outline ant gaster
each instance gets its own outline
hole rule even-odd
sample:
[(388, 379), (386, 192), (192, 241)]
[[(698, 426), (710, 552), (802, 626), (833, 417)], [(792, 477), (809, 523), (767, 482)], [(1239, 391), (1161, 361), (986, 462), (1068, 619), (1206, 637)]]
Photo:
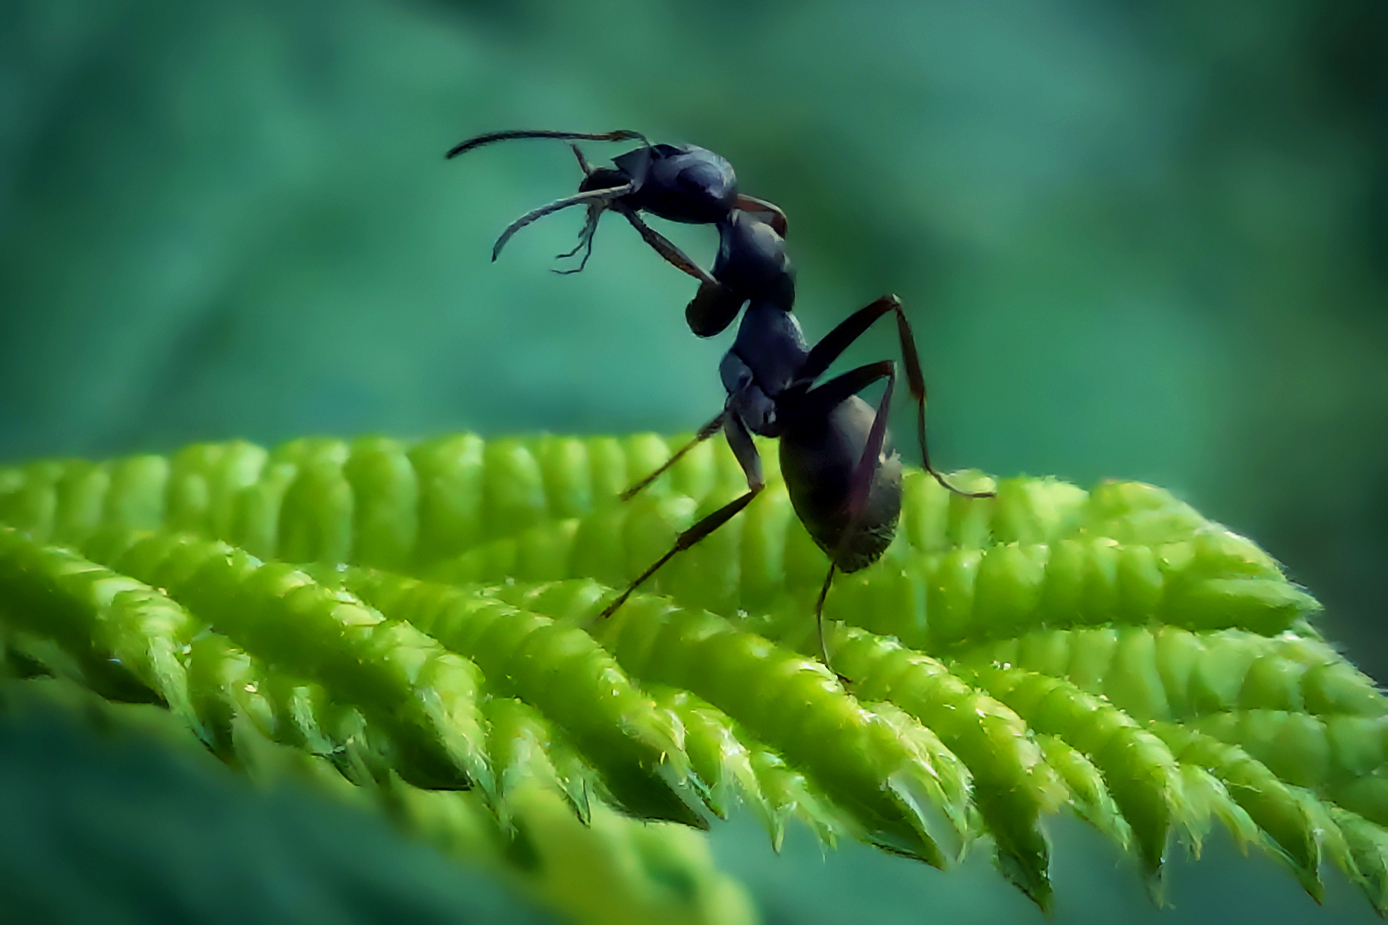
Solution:
[[(867, 364), (815, 385), (832, 363), (878, 319), (894, 313), (908, 390), (915, 405), (922, 466), (947, 490), (969, 497), (992, 497), (993, 491), (966, 492), (950, 484), (930, 462), (925, 439), (925, 383), (913, 334), (898, 297), (887, 295), (856, 311), (810, 348), (793, 313), (794, 271), (784, 248), (785, 215), (771, 204), (737, 194), (732, 165), (711, 151), (691, 146), (652, 145), (637, 132), (621, 130), (603, 134), (526, 131), (495, 132), (475, 137), (450, 150), (449, 157), (495, 141), (532, 137), (606, 141), (640, 140), (644, 146), (614, 159), (615, 168), (592, 168), (577, 147), (573, 148), (585, 176), (578, 194), (527, 213), (507, 228), (494, 246), (493, 259), (515, 231), (551, 212), (582, 203), (590, 210), (578, 246), (563, 258), (583, 251), (585, 264), (599, 217), (607, 208), (622, 214), (666, 261), (701, 281), (699, 290), (685, 311), (690, 328), (700, 336), (716, 334), (733, 322), (744, 303), (750, 302), (732, 346), (719, 365), (727, 396), (724, 409), (663, 465), (621, 496), (625, 501), (655, 480), (697, 444), (722, 431), (747, 479), (748, 491), (678, 534), (675, 545), (631, 583), (599, 616), (605, 619), (676, 554), (698, 543), (742, 511), (764, 487), (760, 456), (751, 435), (779, 439), (780, 466), (794, 510), (818, 546), (830, 557), (830, 567), (814, 607), (821, 658), (830, 665), (823, 629), (823, 605), (836, 571), (853, 572), (878, 560), (894, 537), (902, 501), (902, 463), (891, 446), (886, 417), (896, 381), (896, 364), (888, 360)], [(721, 245), (710, 275), (639, 218), (642, 211), (680, 222), (717, 225)], [(875, 409), (857, 396), (864, 388), (885, 378), (887, 384)], [(760, 221), (751, 212), (770, 214), (771, 222)]]
[[(493, 261), (516, 231), (544, 216), (578, 204), (587, 207), (587, 217), (576, 247), (559, 258), (583, 255), (577, 267), (559, 273), (577, 273), (586, 267), (599, 219), (607, 209), (622, 215), (663, 259), (700, 281), (700, 291), (685, 313), (693, 332), (700, 336), (711, 336), (724, 330), (751, 295), (738, 275), (737, 257), (745, 248), (729, 241), (749, 232), (738, 228), (740, 216), (753, 212), (769, 215), (769, 222), (749, 231), (758, 235), (762, 226), (782, 238), (788, 230), (785, 215), (776, 205), (738, 192), (735, 171), (726, 159), (707, 149), (689, 145), (651, 144), (642, 134), (627, 129), (595, 134), (536, 130), (490, 132), (464, 141), (447, 152), (447, 159), (498, 141), (528, 138), (604, 141), (640, 140), (642, 146), (613, 159), (614, 168), (591, 166), (576, 145), (570, 145), (584, 174), (577, 194), (542, 206), (516, 219), (500, 235), (493, 247)], [(639, 215), (643, 212), (680, 223), (717, 225), (722, 243), (712, 274), (703, 270), (676, 245), (650, 227)]]

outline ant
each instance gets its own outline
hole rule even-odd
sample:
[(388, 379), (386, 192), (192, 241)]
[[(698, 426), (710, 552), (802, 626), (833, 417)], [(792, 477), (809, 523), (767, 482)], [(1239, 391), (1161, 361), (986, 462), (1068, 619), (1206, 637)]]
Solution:
[[(636, 132), (618, 131), (599, 135), (530, 131), (482, 134), (452, 149), (450, 157), (484, 144), (512, 138), (535, 137), (613, 141), (640, 139), (645, 146), (613, 159), (618, 168), (592, 169), (574, 146), (585, 177), (578, 194), (522, 216), (498, 240), (493, 257), (516, 230), (546, 214), (576, 204), (588, 204), (589, 216), (573, 254), (590, 245), (600, 212), (608, 208), (623, 214), (666, 260), (700, 280), (700, 289), (685, 311), (691, 329), (702, 337), (721, 332), (750, 303), (719, 371), (728, 396), (723, 410), (655, 471), (622, 494), (624, 502), (649, 485), (698, 444), (722, 431), (746, 478), (748, 490), (680, 533), (673, 546), (604, 609), (598, 619), (610, 617), (631, 594), (678, 553), (691, 547), (739, 514), (766, 487), (753, 435), (779, 439), (780, 466), (794, 510), (817, 545), (829, 556), (830, 566), (814, 607), (819, 647), (826, 668), (830, 663), (823, 628), (823, 607), (835, 572), (854, 572), (878, 560), (895, 535), (902, 501), (902, 463), (891, 443), (886, 417), (897, 378), (896, 364), (890, 359), (867, 364), (815, 385), (835, 360), (877, 320), (894, 313), (909, 393), (916, 407), (918, 443), (923, 467), (947, 490), (966, 497), (992, 497), (994, 491), (966, 491), (952, 485), (930, 462), (925, 439), (925, 382), (913, 334), (898, 297), (886, 295), (852, 314), (811, 347), (793, 313), (795, 271), (784, 249), (785, 214), (770, 204), (737, 195), (731, 164), (704, 148), (652, 145)], [(701, 269), (640, 220), (640, 210), (682, 222), (717, 225), (721, 243), (711, 275)], [(857, 394), (884, 378), (887, 383), (875, 409)], [(772, 222), (764, 222), (752, 213), (771, 214)]]
[[(738, 277), (736, 256), (746, 248), (730, 242), (747, 233), (760, 234), (759, 228), (741, 227), (740, 217), (755, 211), (771, 217), (764, 227), (783, 238), (787, 230), (786, 216), (776, 205), (738, 192), (735, 173), (729, 161), (707, 149), (690, 145), (651, 144), (642, 134), (627, 129), (603, 133), (578, 133), (547, 130), (512, 130), (480, 134), (453, 147), (445, 156), (449, 159), (494, 142), (528, 138), (603, 141), (639, 140), (643, 146), (613, 158), (614, 168), (591, 166), (577, 145), (570, 144), (584, 176), (577, 194), (530, 211), (510, 224), (493, 244), (493, 261), (516, 232), (544, 216), (575, 205), (586, 205), (588, 214), (577, 245), (558, 259), (583, 255), (575, 268), (554, 271), (563, 274), (582, 272), (591, 254), (594, 235), (602, 212), (612, 210), (623, 216), (663, 259), (701, 282), (699, 292), (685, 313), (693, 333), (704, 338), (723, 331), (751, 295)], [(673, 243), (650, 227), (639, 215), (643, 212), (685, 224), (712, 224), (719, 227), (722, 244), (712, 273), (706, 272)]]

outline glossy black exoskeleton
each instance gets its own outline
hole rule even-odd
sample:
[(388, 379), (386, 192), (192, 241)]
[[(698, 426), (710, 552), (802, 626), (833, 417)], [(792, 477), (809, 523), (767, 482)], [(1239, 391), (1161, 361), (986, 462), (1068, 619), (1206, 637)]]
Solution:
[[(816, 384), (834, 361), (878, 319), (894, 314), (908, 391), (916, 408), (918, 445), (924, 468), (948, 490), (970, 497), (991, 496), (992, 491), (964, 491), (950, 484), (931, 463), (925, 442), (925, 383), (914, 338), (899, 298), (886, 295), (851, 315), (811, 347), (794, 316), (795, 272), (785, 250), (785, 217), (776, 206), (739, 194), (731, 164), (713, 152), (692, 146), (652, 145), (636, 132), (620, 131), (597, 135), (522, 130), (477, 136), (448, 152), (450, 157), (495, 141), (532, 137), (607, 141), (640, 140), (644, 146), (615, 158), (613, 168), (593, 168), (574, 146), (584, 177), (578, 194), (537, 209), (513, 222), (496, 242), (493, 259), (514, 232), (544, 215), (572, 205), (586, 204), (589, 216), (571, 257), (583, 249), (586, 262), (598, 220), (605, 209), (621, 213), (668, 262), (700, 280), (700, 288), (686, 310), (687, 324), (700, 337), (724, 331), (748, 305), (733, 343), (719, 366), (727, 396), (723, 410), (660, 468), (622, 495), (627, 499), (652, 482), (694, 446), (722, 431), (745, 475), (749, 490), (681, 532), (674, 545), (607, 606), (601, 616), (608, 616), (676, 554), (698, 543), (742, 511), (764, 487), (761, 459), (753, 435), (779, 439), (780, 468), (795, 512), (831, 564), (814, 609), (821, 653), (828, 666), (821, 611), (835, 572), (860, 570), (878, 560), (894, 537), (902, 502), (902, 464), (887, 430), (887, 413), (897, 378), (896, 363), (884, 360), (864, 365)], [(712, 272), (705, 272), (640, 218), (641, 211), (677, 222), (716, 225), (721, 238)], [(857, 394), (882, 379), (887, 384), (875, 408)]]

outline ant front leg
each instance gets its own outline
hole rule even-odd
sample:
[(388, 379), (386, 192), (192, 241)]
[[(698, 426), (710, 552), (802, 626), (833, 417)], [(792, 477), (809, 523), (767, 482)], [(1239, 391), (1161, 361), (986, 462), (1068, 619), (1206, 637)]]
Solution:
[(629, 500), (675, 465), (680, 459), (696, 446), (711, 437), (723, 428), (725, 419), (729, 413), (725, 410), (698, 430), (694, 438), (682, 447), (657, 469), (621, 494), (619, 499), (625, 502)]
[(706, 285), (719, 286), (718, 282), (706, 271), (701, 268), (676, 245), (667, 238), (653, 229), (629, 206), (619, 201), (610, 206), (625, 217), (646, 243), (671, 265)]
[(577, 267), (566, 269), (555, 269), (551, 271), (561, 275), (568, 275), (578, 273), (584, 270), (592, 252), (594, 237), (604, 205), (589, 205), (584, 226), (581, 230), (575, 247), (569, 251), (556, 255), (556, 259), (567, 259), (575, 256), (582, 250), (583, 255)]
[[(609, 206), (604, 203), (592, 203), (587, 206), (585, 223), (579, 234), (576, 246), (570, 251), (557, 255), (556, 259), (565, 259), (574, 257), (582, 250), (583, 256), (576, 268), (552, 271), (561, 275), (567, 275), (580, 272), (585, 268), (592, 251), (594, 237), (602, 212)], [(595, 171), (579, 147), (573, 143), (569, 145), (585, 177), (590, 177)]]
[(932, 475), (947, 490), (965, 497), (979, 498), (995, 496), (996, 491), (966, 491), (953, 485), (931, 464), (926, 442), (925, 409), (926, 389), (918, 352), (911, 329), (898, 297), (889, 294), (852, 314), (816, 344), (802, 366), (799, 376), (806, 383), (811, 382), (825, 371), (840, 354), (875, 322), (888, 313), (895, 313), (901, 350), (909, 392), (917, 410), (918, 439), (923, 469)]
[[(624, 592), (601, 612), (598, 619), (605, 619), (619, 609), (632, 593), (677, 554), (693, 546), (725, 524), (744, 509), (764, 487), (760, 458), (749, 432), (735, 413), (726, 411), (714, 421), (719, 421), (731, 447), (748, 480), (748, 491), (731, 502), (714, 511), (679, 534), (673, 547), (631, 583)], [(706, 437), (698, 436), (682, 450), (681, 454)], [(633, 492), (649, 482), (653, 476), (631, 490)], [(656, 475), (668, 468), (668, 462)]]
[(570, 148), (574, 154), (585, 177), (589, 176), (593, 173), (593, 169), (580, 148), (575, 144), (570, 144)]

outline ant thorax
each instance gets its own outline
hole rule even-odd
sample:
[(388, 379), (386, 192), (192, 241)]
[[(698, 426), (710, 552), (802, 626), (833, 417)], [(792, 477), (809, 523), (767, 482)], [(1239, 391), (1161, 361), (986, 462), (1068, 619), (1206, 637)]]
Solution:
[(786, 312), (790, 312), (795, 296), (795, 270), (786, 253), (784, 239), (767, 223), (741, 210), (733, 212), (727, 221), (719, 223), (720, 244), (712, 274), (723, 285), (749, 298), (773, 301)]
[(728, 408), (739, 416), (751, 431), (762, 436), (775, 437), (778, 433), (776, 403), (780, 395), (796, 380), (808, 354), (808, 346), (795, 316), (769, 301), (755, 302), (747, 309), (733, 345), (720, 364), (720, 376), (729, 394)]

